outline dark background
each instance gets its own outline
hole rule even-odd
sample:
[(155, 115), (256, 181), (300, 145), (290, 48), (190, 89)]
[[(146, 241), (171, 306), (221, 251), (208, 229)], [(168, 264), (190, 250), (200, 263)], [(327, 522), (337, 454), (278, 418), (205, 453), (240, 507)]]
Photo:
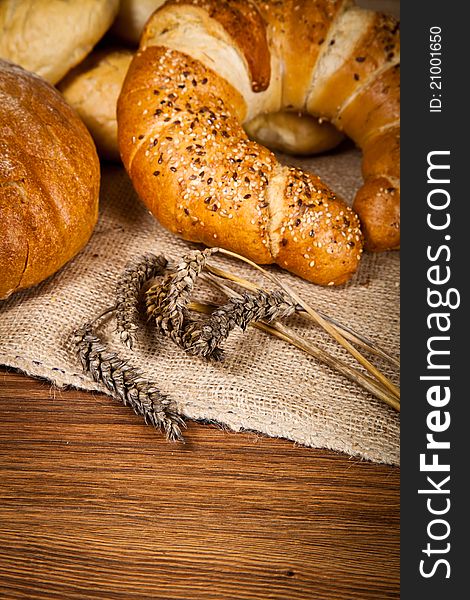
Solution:
[[(466, 491), (468, 448), (468, 410), (469, 396), (464, 374), (468, 370), (468, 351), (464, 345), (469, 330), (467, 309), (468, 285), (469, 234), (466, 230), (468, 210), (468, 192), (464, 183), (468, 169), (468, 119), (466, 112), (468, 104), (469, 58), (468, 43), (470, 36), (466, 30), (465, 17), (456, 9), (464, 5), (433, 0), (423, 3), (403, 2), (401, 7), (402, 55), (402, 192), (402, 282), (401, 313), (402, 335), (402, 385), (403, 403), (402, 422), (401, 539), (402, 599), (460, 598), (465, 587), (467, 555), (466, 541), (468, 528), (465, 513), (468, 502)], [(426, 415), (430, 407), (425, 400), (429, 382), (420, 382), (418, 377), (426, 371), (426, 340), (431, 333), (426, 326), (426, 317), (429, 311), (426, 302), (427, 245), (439, 246), (445, 233), (450, 233), (452, 279), (449, 286), (459, 288), (461, 295), (461, 308), (451, 311), (451, 383), (452, 397), (449, 405), (452, 421), (447, 433), (451, 442), (451, 450), (447, 451), (451, 462), (451, 511), (445, 516), (451, 525), (451, 552), (447, 557), (451, 563), (452, 572), (449, 580), (443, 579), (444, 570), (441, 566), (434, 577), (426, 580), (419, 575), (419, 561), (426, 556), (421, 551), (427, 543), (426, 525), (433, 518), (426, 510), (426, 496), (418, 496), (417, 489), (425, 487), (426, 475), (419, 472), (419, 454), (426, 450)], [(427, 205), (426, 198), (430, 188), (426, 181), (427, 154), (430, 150), (450, 150), (451, 205), (452, 221), (450, 229), (444, 232), (434, 232), (426, 226)], [(433, 114), (428, 112), (429, 99), (432, 92), (429, 88), (429, 29), (439, 25), (442, 29), (442, 83), (443, 113)], [(438, 473), (435, 481), (441, 481)]]

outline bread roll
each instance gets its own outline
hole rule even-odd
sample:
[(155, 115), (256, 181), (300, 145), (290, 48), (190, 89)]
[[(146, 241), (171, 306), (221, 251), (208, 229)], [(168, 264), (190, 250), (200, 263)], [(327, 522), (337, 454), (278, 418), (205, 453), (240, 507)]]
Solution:
[(337, 285), (345, 282), (357, 268), (363, 241), (357, 217), (317, 176), (280, 165), (267, 149), (248, 140), (241, 126), (261, 115), (283, 111), (306, 113), (332, 122), (363, 149), (365, 182), (356, 198), (370, 250), (394, 249), (399, 243), (399, 182), (395, 177), (398, 142), (392, 147), (383, 142), (391, 136), (398, 141), (399, 123), (399, 23), (393, 18), (359, 8), (347, 0), (169, 0), (147, 21), (138, 50), (128, 71), (118, 103), (118, 136), (122, 159), (140, 197), (164, 226), (187, 239), (231, 249), (259, 263), (275, 263), (315, 283)]
[(0, 60), (0, 298), (4, 298), (16, 291), (38, 283), (56, 271), (75, 255), (88, 241), (97, 219), (100, 175), (99, 162), (91, 136), (74, 111), (65, 102), (59, 92), (40, 78), (13, 64)]
[(139, 52), (132, 61), (118, 102), (118, 135), (122, 158), (138, 194), (162, 225), (186, 239), (232, 250), (262, 264), (274, 263), (313, 282), (325, 285), (338, 285), (348, 280), (357, 268), (362, 250), (362, 238), (357, 216), (317, 176), (280, 165), (269, 150), (248, 139), (240, 124), (247, 108), (241, 95), (224, 79), (198, 61), (182, 53), (159, 46), (150, 46), (143, 52)]
[(68, 103), (75, 108), (93, 136), (99, 153), (102, 158), (116, 161), (120, 160), (117, 138), (116, 105), (119, 94), (133, 54), (130, 50), (105, 49), (105, 50), (95, 51), (65, 77), (58, 86)]
[(108, 29), (116, 16), (120, 0), (0, 0), (0, 57), (21, 65), (26, 69), (38, 74), (51, 83), (55, 84), (72, 68), (83, 60)]

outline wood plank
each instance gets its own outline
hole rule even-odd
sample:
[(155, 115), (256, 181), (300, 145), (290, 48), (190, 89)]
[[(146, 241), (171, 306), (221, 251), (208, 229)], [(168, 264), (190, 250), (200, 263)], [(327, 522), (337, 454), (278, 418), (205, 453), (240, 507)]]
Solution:
[(332, 452), (298, 447), (288, 441), (263, 437), (253, 433), (231, 433), (212, 425), (188, 423), (186, 445), (170, 444), (132, 412), (106, 396), (75, 391), (52, 390), (49, 384), (0, 369), (0, 598), (132, 599), (137, 598), (192, 599), (372, 599), (399, 598), (399, 469), (365, 462)]

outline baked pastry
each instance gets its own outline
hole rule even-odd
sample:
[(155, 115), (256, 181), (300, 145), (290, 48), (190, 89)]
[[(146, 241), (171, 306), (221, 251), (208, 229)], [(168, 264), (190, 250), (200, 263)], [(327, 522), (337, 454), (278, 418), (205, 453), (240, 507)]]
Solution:
[(248, 141), (241, 125), (262, 114), (288, 110), (304, 112), (327, 119), (353, 139), (365, 152), (364, 171), (366, 179), (357, 201), (370, 249), (393, 248), (399, 244), (399, 219), (395, 156), (386, 140), (399, 140), (399, 24), (392, 18), (359, 8), (347, 0), (267, 0), (261, 1), (170, 0), (150, 18), (142, 36), (140, 48), (129, 69), (118, 104), (119, 140), (123, 161), (141, 198), (164, 225), (187, 239), (234, 249), (261, 263), (274, 262), (310, 280), (324, 284), (344, 282), (354, 272), (363, 246), (356, 216), (314, 176), (279, 165), (269, 150)]
[(55, 84), (72, 68), (83, 60), (111, 25), (118, 11), (119, 0), (1, 0), (0, 5), (0, 57), (21, 65), (26, 69), (38, 74), (51, 83)]
[(74, 69), (59, 83), (58, 87), (69, 104), (74, 107), (94, 138), (100, 157), (110, 160), (120, 161), (117, 137), (116, 106), (118, 97), (133, 54), (130, 50), (120, 49), (106, 49), (93, 52), (79, 65)]
[[(271, 149), (293, 154), (306, 155), (324, 152), (333, 148), (339, 144), (344, 137), (334, 126), (327, 122), (321, 122), (316, 118), (294, 112), (283, 111), (278, 113), (266, 114), (261, 114), (243, 125), (250, 137)], [(166, 0), (121, 0), (118, 15), (113, 25), (113, 32), (123, 41), (134, 46), (138, 46), (145, 24), (154, 11), (164, 4)]]
[(0, 298), (4, 298), (16, 291), (38, 283), (56, 271), (80, 251), (89, 239), (97, 219), (100, 175), (99, 163), (94, 145), (89, 133), (74, 111), (66, 103), (58, 91), (39, 77), (0, 59)]

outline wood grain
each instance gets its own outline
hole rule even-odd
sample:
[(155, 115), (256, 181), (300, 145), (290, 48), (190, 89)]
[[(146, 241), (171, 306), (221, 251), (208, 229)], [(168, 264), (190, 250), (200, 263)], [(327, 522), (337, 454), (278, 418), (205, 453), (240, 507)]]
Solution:
[(399, 598), (399, 469), (371, 464), (327, 451), (296, 447), (290, 442), (247, 433), (231, 434), (212, 425), (189, 423), (186, 446), (170, 444), (126, 408), (104, 396), (75, 391), (56, 391), (46, 384), (0, 368), (0, 597), (38, 599), (251, 599), (376, 599)]

